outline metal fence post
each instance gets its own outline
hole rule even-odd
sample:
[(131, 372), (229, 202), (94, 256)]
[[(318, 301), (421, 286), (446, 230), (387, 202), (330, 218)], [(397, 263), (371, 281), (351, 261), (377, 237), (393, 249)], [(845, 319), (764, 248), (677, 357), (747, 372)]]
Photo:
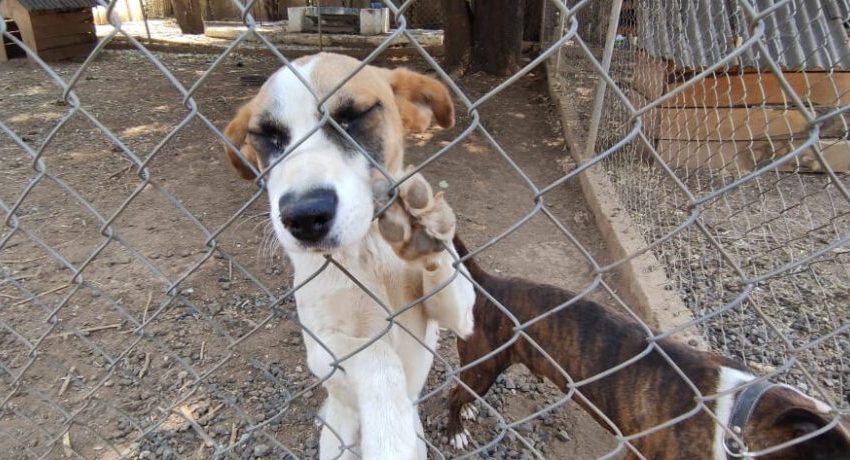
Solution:
[[(600, 78), (597, 84), (592, 111), (592, 116), (588, 134), (584, 157), (587, 159), (592, 158), (595, 148), (596, 141), (601, 120), (606, 90), (607, 90), (607, 83), (604, 79)], [(615, 43), (618, 30), (619, 20), (623, 0), (613, 0), (611, 7), (604, 51), (603, 55), (602, 66), (606, 73), (609, 73)]]

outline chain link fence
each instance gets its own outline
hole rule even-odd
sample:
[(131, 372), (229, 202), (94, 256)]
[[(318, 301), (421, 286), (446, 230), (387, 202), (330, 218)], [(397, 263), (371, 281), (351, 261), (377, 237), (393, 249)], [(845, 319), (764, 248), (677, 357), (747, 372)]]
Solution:
[(409, 10), (405, 15), (408, 20), (411, 27), (427, 29), (443, 29), (445, 25), (445, 13), (440, 2), (416, 2), (410, 6)]
[[(460, 127), (441, 138), (431, 132), (414, 137), (407, 161), (431, 179), (457, 169), (471, 179), (444, 184), (475, 258), (498, 273), (524, 257), (528, 271), (511, 274), (558, 283), (631, 312), (609, 274), (627, 259), (609, 260), (582, 210), (568, 206), (580, 169), (603, 169), (645, 239), (644, 250), (654, 253), (711, 346), (845, 410), (848, 392), (848, 207), (844, 61), (846, 9), (811, 8), (789, 1), (770, 7), (747, 1), (675, 7), (654, 1), (614, 2), (543, 3), (540, 53), (509, 79), (454, 82), (409, 30), (404, 14), (430, 2), (385, 3), (397, 17), (398, 29), (364, 56), (367, 63), (416, 65), (447, 83), (459, 106)], [(238, 78), (289, 65), (297, 52), (279, 48), (253, 26), (252, 4), (235, 3), (249, 27), (218, 54), (152, 52), (117, 24), (82, 63), (50, 64), (41, 60), (1, 23), (4, 40), (26, 50), (31, 64), (4, 64), (0, 122), (0, 207), (5, 222), (0, 237), (0, 448), (12, 458), (310, 458), (318, 456), (316, 420), (324, 379), (311, 377), (304, 360), (303, 331), (294, 310), (292, 274), (269, 226), (264, 184), (252, 192), (230, 175), (221, 152), (222, 128), (252, 92)], [(623, 435), (607, 438), (563, 424), (575, 393), (562, 394), (542, 380), (507, 375), (489, 395), (477, 395), (487, 429), (473, 429), (473, 445), (464, 451), (452, 450), (444, 432), (444, 391), (460, 382), (453, 337), (443, 334), (431, 377), (418, 402), (431, 457), (561, 458), (617, 455), (629, 442)], [(556, 74), (562, 91), (577, 104), (581, 140), (592, 163), (556, 171), (533, 152), (565, 144), (556, 120), (534, 140), (522, 132), (514, 143), (506, 133), (533, 109), (536, 117), (557, 117), (550, 106), (510, 92), (533, 84), (544, 61)], [(620, 25), (603, 43), (585, 42), (577, 32), (590, 4), (604, 15), (587, 19)], [(411, 41), (411, 55), (381, 55), (399, 35)], [(791, 30), (808, 48), (791, 58), (789, 34), (770, 33)], [(129, 51), (106, 49), (119, 36), (130, 45)], [(518, 323), (513, 339), (533, 341)], [(331, 257), (322, 270), (346, 269)], [(657, 20), (672, 10), (676, 23)], [(712, 37), (711, 45), (689, 38)]]
[[(700, 331), (711, 347), (807, 392), (819, 394), (845, 407), (850, 399), (848, 297), (848, 163), (846, 106), (848, 67), (847, 4), (842, 2), (679, 2), (628, 0), (607, 3), (603, 22), (616, 26), (593, 41), (570, 40), (551, 60), (562, 91), (578, 104), (576, 113), (583, 159), (596, 159), (651, 252), (659, 259), (673, 289), (693, 314)], [(543, 26), (550, 37), (565, 29), (565, 22), (551, 8)], [(611, 80), (599, 79), (603, 69)]]

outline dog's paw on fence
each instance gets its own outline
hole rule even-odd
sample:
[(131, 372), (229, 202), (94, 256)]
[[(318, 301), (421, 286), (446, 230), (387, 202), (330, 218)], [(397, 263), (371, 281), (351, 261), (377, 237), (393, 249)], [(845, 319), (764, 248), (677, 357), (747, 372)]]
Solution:
[(456, 219), (453, 211), (444, 198), (442, 192), (434, 193), (431, 187), (421, 174), (417, 173), (399, 185), (399, 197), (379, 218), (379, 228), (382, 235), (400, 257), (410, 262), (419, 263), (427, 270), (435, 269), (436, 257), (453, 238), (456, 227)]

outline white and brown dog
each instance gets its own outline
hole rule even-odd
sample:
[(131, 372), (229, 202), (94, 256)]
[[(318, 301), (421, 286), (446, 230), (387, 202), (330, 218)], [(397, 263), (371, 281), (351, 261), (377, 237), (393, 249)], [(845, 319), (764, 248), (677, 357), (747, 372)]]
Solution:
[[(442, 250), (444, 241), (450, 249), (455, 227), (455, 216), (440, 194), (435, 195), (420, 174), (415, 175), (399, 185), (399, 197), (378, 220), (373, 219), (376, 169), (331, 123), (316, 129), (321, 119), (316, 98), (330, 95), (324, 106), (333, 119), (394, 178), (403, 177), (403, 140), (405, 133), (428, 128), (433, 117), (443, 128), (454, 125), (454, 108), (446, 87), (435, 79), (404, 69), (387, 70), (367, 65), (331, 94), (361, 64), (353, 58), (324, 53), (295, 60), (292, 69), (285, 67), (273, 74), (228, 125), (225, 134), (253, 169), (229, 148), (225, 149), (232, 164), (246, 180), (262, 170), (266, 180), (274, 230), (293, 265), (295, 285), (306, 283), (295, 292), (298, 314), (303, 327), (309, 369), (323, 381), (329, 395), (320, 413), (324, 422), (320, 439), (320, 458), (410, 459), (426, 457), (422, 426), (415, 402), (426, 380), (437, 344), (438, 326), (447, 327), (463, 338), (472, 333), (475, 293), (469, 280), (458, 273), (454, 251)], [(326, 264), (328, 254), (345, 270)]]

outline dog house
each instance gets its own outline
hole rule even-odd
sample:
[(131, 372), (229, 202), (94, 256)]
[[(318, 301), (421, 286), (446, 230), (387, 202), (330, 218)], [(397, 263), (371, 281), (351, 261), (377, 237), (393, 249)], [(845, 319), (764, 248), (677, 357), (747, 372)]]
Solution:
[[(7, 31), (18, 38), (41, 58), (45, 60), (58, 60), (87, 55), (97, 43), (92, 10), (98, 3), (94, 0), (0, 0), (0, 15), (5, 22)], [(0, 61), (5, 61), (11, 58), (25, 56), (24, 51), (4, 36), (3, 45), (0, 49)]]

